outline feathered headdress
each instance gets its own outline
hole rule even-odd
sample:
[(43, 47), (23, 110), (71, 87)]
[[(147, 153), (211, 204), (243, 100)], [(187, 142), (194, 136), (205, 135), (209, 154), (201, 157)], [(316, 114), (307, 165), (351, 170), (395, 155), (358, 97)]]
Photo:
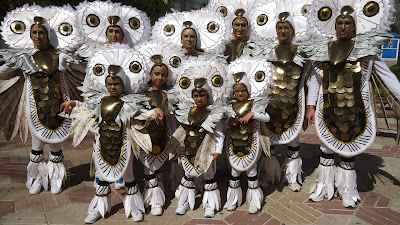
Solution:
[(225, 48), (225, 43), (224, 39), (226, 31), (226, 26), (224, 20), (218, 13), (203, 9), (187, 12), (183, 12), (171, 13), (159, 19), (154, 25), (151, 38), (160, 42), (164, 42), (174, 44), (180, 48), (182, 47), (181, 38), (181, 33), (189, 24), (194, 30), (195, 28), (198, 37), (196, 46), (198, 49), (202, 49), (209, 53), (222, 54)]
[(67, 51), (71, 51), (80, 45), (81, 39), (77, 27), (75, 10), (70, 6), (57, 7), (53, 6), (43, 8), (36, 5), (31, 6), (25, 5), (8, 13), (2, 22), (1, 33), (6, 44), (13, 48), (23, 48), (27, 49), (35, 47), (30, 37), (31, 27), (35, 24), (44, 26), (48, 32), (50, 42), (48, 43), (57, 49), (61, 49)]
[(312, 35), (309, 31), (310, 27), (307, 16), (308, 16), (311, 6), (313, 0), (265, 0), (258, 3), (251, 12), (250, 21), (252, 28), (252, 33), (251, 38), (254, 40), (259, 40), (270, 41), (277, 40), (276, 26), (278, 22), (283, 22), (288, 21), (293, 27), (295, 36), (293, 40), (295, 42), (311, 39)]
[(109, 1), (105, 2), (98, 1), (92, 2), (86, 2), (86, 1), (77, 5), (78, 17), (78, 23), (82, 34), (87, 41), (103, 44), (107, 42), (106, 31), (109, 26), (120, 26), (124, 33), (124, 37), (122, 41), (123, 44), (127, 44), (133, 47), (133, 45), (143, 42), (149, 37), (151, 30), (150, 20), (145, 13), (131, 6), (121, 5), (121, 3), (113, 3)]
[(87, 68), (87, 79), (91, 80), (95, 88), (105, 88), (105, 80), (107, 76), (119, 76), (124, 83), (124, 92), (128, 94), (131, 93), (139, 93), (146, 85), (146, 76), (145, 72), (147, 69), (144, 57), (138, 52), (131, 49), (126, 45), (114, 45), (111, 47), (106, 47), (97, 51), (89, 60)]

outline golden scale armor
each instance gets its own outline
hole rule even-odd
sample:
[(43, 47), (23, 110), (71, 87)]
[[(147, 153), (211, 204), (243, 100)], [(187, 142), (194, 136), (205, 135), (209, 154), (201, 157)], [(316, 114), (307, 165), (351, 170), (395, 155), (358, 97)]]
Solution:
[[(246, 124), (241, 123), (237, 126), (233, 126), (229, 129), (231, 129), (230, 136), (232, 140), (231, 144), (235, 155), (240, 158), (245, 157), (250, 154), (253, 146), (254, 122), (256, 122), (252, 119)], [(237, 117), (241, 118), (251, 111), (253, 104), (253, 100), (247, 100), (245, 101), (232, 103), (232, 107), (237, 116)]]

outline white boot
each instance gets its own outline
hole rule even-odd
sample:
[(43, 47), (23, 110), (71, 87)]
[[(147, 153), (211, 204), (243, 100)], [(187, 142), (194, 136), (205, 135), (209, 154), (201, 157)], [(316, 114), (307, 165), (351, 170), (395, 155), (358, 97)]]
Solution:
[(333, 197), (334, 193), (334, 155), (332, 154), (328, 154), (322, 153), (320, 159), (320, 166), (319, 164), (318, 170), (317, 179), (311, 189), (312, 194), (310, 195), (310, 199), (315, 202), (317, 202), (321, 201), (325, 198), (329, 199), (329, 200)]
[(342, 199), (342, 205), (347, 208), (354, 208), (358, 200), (361, 200), (357, 188), (357, 177), (355, 169), (355, 163), (354, 158), (346, 158), (342, 157), (338, 171), (336, 179), (336, 186), (339, 194)]
[(204, 186), (204, 190), (203, 199), (202, 203), (205, 210), (205, 212), (204, 216), (207, 218), (213, 218), (215, 215), (215, 210), (217, 210), (218, 211), (221, 207), (220, 190), (219, 192), (218, 186), (214, 178), (211, 180), (206, 180)]
[(142, 221), (143, 219), (143, 214), (145, 211), (142, 195), (135, 181), (131, 181), (133, 182), (125, 182), (125, 187), (126, 195), (124, 201), (124, 206), (126, 218), (128, 218), (131, 214), (132, 216), (133, 221), (138, 222)]
[(285, 178), (288, 182), (288, 185), (291, 191), (297, 192), (301, 190), (302, 179), (301, 174), (303, 173), (302, 168), (302, 161), (299, 154), (299, 147), (290, 147), (289, 145), (289, 149), (287, 153), (287, 157), (284, 164)]
[(151, 175), (147, 175), (146, 174), (145, 179), (144, 202), (146, 207), (151, 206), (151, 211), (152, 215), (159, 216), (163, 215), (163, 209), (162, 207), (165, 203), (165, 195), (163, 191), (159, 185), (158, 184), (158, 180), (157, 175), (153, 174)]
[(242, 204), (242, 190), (240, 186), (240, 177), (231, 177), (230, 182), (229, 180), (229, 185), (227, 193), (227, 200), (225, 205), (224, 206), (228, 211), (232, 211), (236, 210), (236, 208)]
[(249, 205), (248, 212), (250, 214), (254, 214), (261, 210), (261, 205), (263, 201), (263, 193), (260, 187), (259, 182), (257, 178), (257, 176), (253, 177), (249, 177), (248, 180), (248, 188), (246, 197)]
[(32, 150), (30, 154), (30, 162), (28, 163), (27, 170), (27, 179), (26, 186), (29, 190), (29, 193), (33, 195), (35, 194), (39, 194), (43, 186), (44, 190), (48, 190), (48, 170), (47, 165), (44, 161), (44, 155), (42, 150), (38, 151), (34, 150)]
[(175, 192), (175, 197), (178, 198), (178, 206), (175, 212), (177, 216), (178, 215), (183, 215), (190, 209), (194, 210), (193, 209), (195, 204), (195, 186), (193, 180), (193, 178), (189, 178), (185, 176), (181, 179), (181, 184), (180, 184)]
[(59, 194), (62, 190), (62, 186), (66, 178), (66, 170), (64, 165), (62, 162), (63, 158), (64, 158), (61, 150), (58, 152), (53, 152), (51, 151), (49, 155), (49, 161), (47, 165), (49, 172), (49, 177), (51, 189), (51, 193), (55, 194)]
[(90, 224), (94, 223), (102, 217), (104, 218), (106, 213), (110, 212), (111, 208), (111, 199), (110, 194), (111, 190), (108, 182), (104, 181), (99, 181), (99, 185), (96, 189), (96, 194), (94, 198), (92, 200), (89, 206), (88, 211), (88, 215), (85, 219), (84, 222)]

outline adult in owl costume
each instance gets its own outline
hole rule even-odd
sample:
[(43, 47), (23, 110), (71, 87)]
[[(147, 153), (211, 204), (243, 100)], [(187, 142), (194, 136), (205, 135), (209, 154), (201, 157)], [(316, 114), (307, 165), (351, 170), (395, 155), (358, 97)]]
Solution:
[(177, 46), (187, 57), (192, 56), (196, 56), (205, 54), (208, 55), (221, 55), (224, 50), (224, 38), (227, 32), (224, 19), (216, 12), (210, 11), (206, 9), (202, 9), (198, 10), (194, 10), (189, 12), (182, 12), (170, 13), (158, 20), (153, 27), (151, 39), (163, 43), (171, 44)]
[(125, 190), (126, 194), (124, 202), (125, 212), (127, 219), (131, 214), (134, 221), (142, 221), (144, 211), (143, 198), (134, 179), (133, 168), (133, 159), (132, 148), (136, 147), (132, 139), (133, 129), (130, 125), (131, 118), (137, 114), (139, 109), (144, 107), (139, 103), (149, 100), (143, 94), (134, 94), (142, 91), (146, 80), (145, 76), (146, 66), (145, 60), (140, 53), (127, 49), (126, 45), (118, 47), (114, 46), (101, 49), (91, 58), (88, 64), (88, 71), (87, 75), (93, 82), (93, 87), (79, 87), (86, 102), (71, 101), (64, 103), (61, 108), (65, 111), (70, 111), (70, 106), (74, 108), (70, 116), (75, 119), (71, 127), (71, 132), (74, 146), (78, 145), (86, 135), (91, 128), (95, 134), (94, 153), (94, 163), (99, 176), (99, 180), (95, 196), (91, 202), (88, 211), (88, 215), (85, 220), (86, 223), (93, 223), (111, 210), (110, 183), (123, 178), (125, 182)]
[(270, 74), (272, 74), (272, 65), (261, 58), (242, 57), (232, 62), (229, 66), (229, 73), (233, 78), (234, 82), (233, 87), (233, 101), (228, 109), (228, 113), (231, 118), (228, 123), (229, 128), (226, 135), (225, 142), (225, 151), (231, 167), (231, 175), (227, 195), (227, 201), (224, 207), (231, 212), (242, 204), (242, 190), (240, 186), (240, 173), (246, 172), (248, 179), (247, 201), (249, 206), (247, 211), (251, 214), (254, 214), (261, 210), (261, 206), (264, 200), (262, 191), (259, 184), (257, 170), (257, 162), (263, 150), (269, 156), (269, 139), (266, 131), (261, 131), (261, 129), (266, 127), (260, 124), (269, 121), (270, 117), (265, 111), (269, 98), (265, 97), (267, 92), (271, 85)]
[[(273, 64), (273, 81), (275, 84), (270, 93), (271, 101), (266, 110), (271, 117), (270, 122), (266, 124), (272, 147), (281, 144), (289, 144), (289, 149), (284, 164), (284, 170), (285, 178), (288, 182), (289, 188), (293, 191), (299, 191), (302, 183), (301, 169), (302, 162), (299, 153), (299, 136), (303, 123), (305, 112), (305, 102), (304, 85), (306, 73), (305, 75), (305, 60), (304, 56), (308, 46), (303, 47), (301, 43), (309, 37), (308, 27), (307, 13), (310, 7), (307, 1), (293, 0), (288, 0), (284, 1), (264, 1), (255, 6), (251, 13), (250, 18), (252, 28), (252, 37), (256, 37), (264, 41), (262, 42), (253, 42), (249, 44), (245, 54), (256, 55), (262, 55)], [(268, 181), (273, 183), (275, 179), (279, 179), (278, 165), (274, 155), (273, 158), (265, 158), (265, 163)]]
[[(159, 183), (161, 180), (159, 173), (161, 168), (168, 158), (169, 155), (165, 148), (168, 141), (176, 128), (176, 120), (173, 113), (175, 104), (179, 101), (175, 96), (173, 87), (176, 82), (176, 77), (179, 71), (180, 66), (184, 56), (179, 49), (161, 43), (149, 42), (137, 47), (137, 50), (145, 57), (147, 66), (146, 77), (146, 82), (148, 85), (145, 95), (151, 99), (148, 102), (148, 111), (136, 117), (133, 123), (135, 128), (133, 137), (135, 142), (141, 147), (137, 153), (138, 157), (144, 166), (145, 182), (145, 187), (144, 196), (145, 206), (151, 206), (151, 213), (158, 216), (162, 215), (165, 202), (165, 195), (162, 188)], [(142, 140), (151, 139), (151, 145), (148, 145)]]
[[(318, 178), (312, 189), (311, 200), (316, 201), (321, 201), (325, 198), (332, 199), (334, 192), (334, 184), (342, 200), (343, 206), (352, 208), (360, 198), (357, 188), (355, 165), (355, 156), (363, 152), (373, 143), (376, 133), (374, 111), (371, 105), (371, 95), (376, 94), (371, 92), (368, 82), (372, 73), (377, 73), (396, 97), (400, 97), (400, 84), (397, 78), (387, 67), (379, 56), (380, 46), (388, 40), (387, 30), (393, 21), (394, 1), (389, 0), (367, 1), (316, 1), (310, 15), (313, 28), (326, 39), (316, 41), (313, 46), (316, 51), (311, 59), (316, 61), (314, 73), (309, 85), (308, 108), (307, 117), (316, 124), (317, 133), (322, 143), (320, 148), (322, 152), (318, 169)], [(336, 177), (334, 181), (334, 153), (338, 153), (341, 158)]]
[[(62, 162), (63, 158), (61, 143), (68, 138), (70, 127), (72, 120), (58, 116), (61, 103), (68, 100), (72, 96), (79, 96), (76, 84), (83, 82), (83, 76), (69, 67), (78, 62), (65, 52), (74, 50), (79, 44), (80, 38), (76, 28), (76, 13), (70, 6), (58, 7), (47, 7), (43, 8), (35, 5), (31, 6), (26, 5), (8, 13), (3, 21), (1, 33), (5, 42), (11, 49), (0, 50), (0, 60), (5, 62), (0, 68), (1, 83), (0, 100), (3, 106), (0, 113), (1, 127), (7, 139), (10, 140), (16, 136), (19, 131), (22, 142), (26, 142), (29, 131), (32, 138), (32, 150), (30, 154), (30, 161), (27, 168), (27, 180), (26, 184), (30, 194), (39, 194), (42, 188), (47, 191), (50, 182), (52, 194), (59, 194), (62, 190), (62, 184), (66, 177), (66, 171)], [(45, 164), (43, 148), (46, 143), (50, 146), (49, 162)]]
[(226, 110), (226, 108), (221, 104), (226, 98), (229, 89), (227, 83), (226, 70), (224, 65), (213, 59), (196, 58), (196, 57), (183, 65), (182, 71), (178, 76), (179, 81), (176, 87), (176, 94), (181, 99), (175, 112), (177, 119), (181, 124), (174, 133), (167, 145), (167, 149), (171, 149), (172, 155), (178, 154), (183, 168), (185, 172), (180, 184), (175, 193), (175, 197), (178, 198), (178, 206), (176, 210), (176, 215), (184, 215), (189, 209), (193, 210), (195, 203), (195, 187), (194, 179), (203, 175), (205, 180), (204, 182), (203, 207), (205, 211), (204, 217), (211, 218), (215, 216), (215, 210), (219, 210), (221, 206), (220, 194), (216, 180), (214, 176), (216, 171), (216, 158), (222, 153), (224, 136), (222, 122), (220, 122)]

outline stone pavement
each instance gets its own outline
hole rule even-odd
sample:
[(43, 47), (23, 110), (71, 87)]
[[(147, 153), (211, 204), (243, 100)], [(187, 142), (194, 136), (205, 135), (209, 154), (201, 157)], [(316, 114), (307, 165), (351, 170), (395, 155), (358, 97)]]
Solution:
[[(197, 195), (195, 211), (189, 211), (185, 216), (176, 216), (174, 213), (177, 203), (168, 181), (170, 165), (164, 165), (161, 174), (164, 180), (166, 196), (166, 208), (163, 216), (157, 217), (152, 215), (147, 210), (144, 221), (140, 224), (272, 224), (380, 224), (384, 225), (400, 223), (400, 147), (396, 145), (393, 136), (393, 131), (396, 127), (396, 120), (390, 120), (391, 131), (383, 130), (369, 150), (356, 157), (356, 166), (358, 177), (358, 186), (362, 200), (357, 205), (355, 209), (342, 208), (341, 201), (337, 196), (332, 201), (325, 200), (316, 204), (308, 200), (310, 187), (315, 178), (320, 155), (318, 138), (313, 127), (301, 134), (300, 154), (303, 160), (303, 167), (305, 180), (302, 190), (297, 193), (291, 192), (285, 184), (275, 184), (263, 189), (265, 197), (265, 205), (260, 213), (253, 215), (247, 214), (247, 202), (232, 213), (225, 210), (219, 211), (214, 219), (207, 219), (203, 217), (204, 211), (201, 206), (201, 196)], [(82, 224), (87, 212), (88, 205), (94, 195), (93, 181), (88, 174), (91, 155), (93, 136), (87, 136), (80, 146), (74, 149), (70, 141), (63, 145), (65, 158), (64, 162), (69, 171), (66, 187), (61, 194), (55, 195), (45, 191), (37, 195), (29, 195), (25, 186), (26, 176), (26, 166), (29, 160), (30, 140), (25, 144), (16, 138), (8, 143), (1, 134), (0, 145), (0, 224)], [(130, 218), (126, 220), (122, 203), (124, 196), (124, 191), (111, 190), (113, 208), (106, 219), (99, 220), (94, 224), (135, 224)], [(222, 169), (217, 172), (217, 179), (221, 193), (222, 202), (225, 203), (229, 174), (221, 165)], [(143, 177), (139, 162), (135, 160), (135, 171), (136, 179), (142, 189)], [(281, 163), (287, 150), (284, 146), (280, 146), (275, 150)], [(247, 190), (246, 176), (242, 176), (242, 190)], [(220, 158), (218, 163), (223, 165), (224, 159)], [(384, 127), (383, 122), (379, 120), (379, 126)], [(49, 151), (46, 146), (45, 155)]]

